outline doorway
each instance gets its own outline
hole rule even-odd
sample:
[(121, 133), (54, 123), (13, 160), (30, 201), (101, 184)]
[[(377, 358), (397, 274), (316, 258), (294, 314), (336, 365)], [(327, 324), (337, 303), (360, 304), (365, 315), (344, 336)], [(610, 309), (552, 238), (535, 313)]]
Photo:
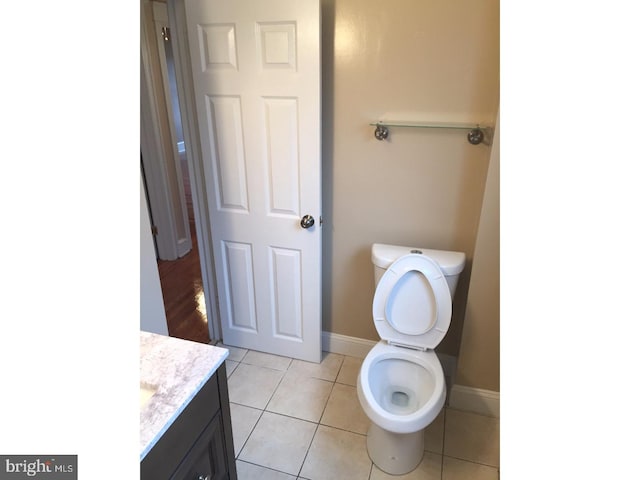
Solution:
[(189, 218), (190, 229), (193, 246), (192, 250), (184, 256), (175, 260), (157, 260), (161, 286), (167, 321), (168, 332), (170, 336), (203, 343), (210, 343), (202, 279), (200, 267), (200, 261), (194, 221), (191, 207)]
[[(196, 231), (195, 218), (187, 157), (183, 133), (180, 108), (178, 99), (174, 57), (170, 40), (171, 33), (166, 20), (166, 5), (154, 5), (154, 21), (159, 55), (162, 59), (162, 78), (172, 136), (172, 141), (179, 157), (180, 180), (183, 186), (184, 197), (187, 209), (188, 222), (192, 248), (189, 252), (175, 260), (163, 260), (158, 258), (157, 261), (169, 335), (178, 338), (204, 343), (211, 343), (201, 270), (199, 248)], [(159, 8), (164, 10), (163, 14), (155, 15)]]

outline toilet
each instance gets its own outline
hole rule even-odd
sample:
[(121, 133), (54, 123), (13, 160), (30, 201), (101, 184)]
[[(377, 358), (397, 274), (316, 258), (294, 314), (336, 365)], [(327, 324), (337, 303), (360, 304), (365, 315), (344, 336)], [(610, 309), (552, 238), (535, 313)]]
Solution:
[(437, 416), (444, 405), (446, 397), (446, 385), (442, 367), (434, 350), (447, 333), (451, 321), (452, 301), (460, 274), (465, 264), (465, 253), (381, 244), (373, 244), (372, 249), (376, 287), (372, 305), (374, 325), (381, 339), (365, 357), (357, 379), (357, 395), (363, 410), (371, 422), (367, 435), (367, 447), (370, 458), (377, 467), (391, 475), (402, 475), (414, 470), (422, 460), (424, 453), (424, 430)]

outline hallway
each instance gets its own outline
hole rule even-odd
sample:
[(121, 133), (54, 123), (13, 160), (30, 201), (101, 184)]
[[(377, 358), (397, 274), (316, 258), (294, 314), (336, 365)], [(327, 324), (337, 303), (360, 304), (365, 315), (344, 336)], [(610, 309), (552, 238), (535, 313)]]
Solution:
[(180, 153), (184, 187), (193, 249), (188, 254), (181, 258), (172, 261), (158, 260), (158, 265), (169, 334), (170, 336), (203, 343), (210, 343), (203, 289), (192, 199), (185, 153)]

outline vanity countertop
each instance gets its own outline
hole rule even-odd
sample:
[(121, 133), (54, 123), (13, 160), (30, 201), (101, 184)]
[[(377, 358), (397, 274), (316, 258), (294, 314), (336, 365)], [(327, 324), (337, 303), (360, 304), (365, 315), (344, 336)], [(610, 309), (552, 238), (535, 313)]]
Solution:
[[(140, 380), (141, 396), (140, 419), (140, 461), (148, 453), (207, 381), (223, 363), (229, 354), (227, 349), (176, 338), (140, 331)], [(143, 389), (156, 392), (143, 404), (142, 396)]]

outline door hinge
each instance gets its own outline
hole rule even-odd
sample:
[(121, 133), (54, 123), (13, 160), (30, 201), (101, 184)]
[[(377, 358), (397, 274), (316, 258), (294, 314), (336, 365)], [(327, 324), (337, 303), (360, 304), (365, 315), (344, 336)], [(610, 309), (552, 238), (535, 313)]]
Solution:
[(169, 41), (169, 27), (162, 27), (161, 31), (161, 35), (164, 41)]
[(157, 226), (153, 225), (151, 228), (152, 235), (158, 235), (158, 230)]

